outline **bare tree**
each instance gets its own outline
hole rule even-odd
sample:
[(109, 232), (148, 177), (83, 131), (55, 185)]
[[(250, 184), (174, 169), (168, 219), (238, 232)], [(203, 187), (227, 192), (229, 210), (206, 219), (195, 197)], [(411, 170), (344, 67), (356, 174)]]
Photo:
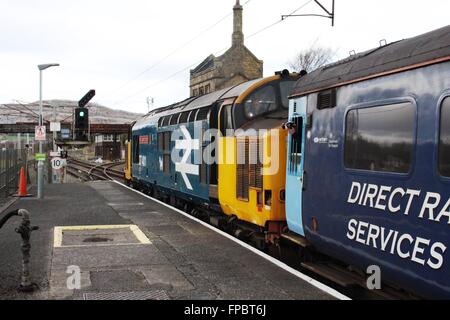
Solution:
[(323, 66), (332, 62), (335, 57), (336, 53), (333, 49), (326, 47), (321, 47), (313, 46), (309, 48), (301, 51), (297, 54), (293, 60), (289, 62), (289, 67), (293, 70), (299, 72), (303, 69), (309, 73)]

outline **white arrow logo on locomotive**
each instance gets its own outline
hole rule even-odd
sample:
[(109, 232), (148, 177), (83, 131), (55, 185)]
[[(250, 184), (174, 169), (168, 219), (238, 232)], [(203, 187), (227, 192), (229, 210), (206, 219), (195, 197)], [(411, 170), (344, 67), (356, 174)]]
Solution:
[(175, 170), (180, 173), (184, 181), (186, 186), (189, 190), (193, 190), (192, 186), (187, 175), (188, 174), (195, 175), (199, 175), (199, 166), (194, 164), (188, 163), (187, 162), (190, 157), (192, 150), (199, 150), (199, 139), (193, 139), (188, 131), (185, 126), (180, 126), (181, 131), (185, 139), (175, 141), (175, 148), (179, 150), (184, 150), (184, 153), (181, 162), (175, 162)]

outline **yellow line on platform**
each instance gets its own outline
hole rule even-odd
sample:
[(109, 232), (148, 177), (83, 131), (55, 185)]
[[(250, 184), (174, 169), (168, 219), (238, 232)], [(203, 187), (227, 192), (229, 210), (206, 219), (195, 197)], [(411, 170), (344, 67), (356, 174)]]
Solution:
[(54, 248), (63, 247), (79, 247), (77, 246), (63, 246), (62, 244), (64, 231), (85, 231), (100, 230), (123, 229), (130, 229), (130, 230), (138, 240), (139, 240), (140, 244), (150, 244), (151, 242), (147, 237), (140, 229), (137, 225), (89, 225), (85, 226), (54, 226)]
[(151, 243), (149, 239), (146, 236), (140, 229), (137, 225), (130, 225), (130, 229), (134, 234), (139, 241), (144, 244), (149, 244)]

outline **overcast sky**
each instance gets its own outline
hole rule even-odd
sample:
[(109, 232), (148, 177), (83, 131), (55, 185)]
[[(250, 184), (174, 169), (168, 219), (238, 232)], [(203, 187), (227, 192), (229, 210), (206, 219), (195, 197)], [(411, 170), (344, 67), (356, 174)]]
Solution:
[[(0, 0), (0, 103), (18, 101), (32, 102), (39, 99), (39, 73), (36, 65), (43, 63), (61, 63), (60, 67), (44, 70), (44, 99), (67, 99), (78, 100), (90, 89), (96, 89), (97, 94), (93, 101), (117, 109), (144, 113), (147, 109), (146, 97), (154, 97), (154, 107), (160, 107), (187, 98), (189, 94), (189, 70), (212, 53), (218, 55), (231, 45), (232, 21), (232, 10), (235, 0), (75, 0)], [(351, 50), (362, 51), (378, 46), (381, 39), (391, 42), (424, 33), (447, 25), (450, 20), (450, 0), (336, 0), (336, 12), (335, 27), (331, 27), (330, 19), (302, 17), (287, 19), (253, 36), (249, 36), (280, 20), (282, 15), (288, 14), (307, 3), (298, 13), (321, 13), (319, 7), (311, 0), (240, 0), (244, 6), (244, 26), (245, 44), (258, 58), (264, 60), (264, 76), (272, 75), (274, 71), (286, 68), (297, 52), (314, 43), (334, 48), (338, 53), (337, 58), (345, 58)], [(320, 0), (326, 7), (331, 8), (331, 0)]]

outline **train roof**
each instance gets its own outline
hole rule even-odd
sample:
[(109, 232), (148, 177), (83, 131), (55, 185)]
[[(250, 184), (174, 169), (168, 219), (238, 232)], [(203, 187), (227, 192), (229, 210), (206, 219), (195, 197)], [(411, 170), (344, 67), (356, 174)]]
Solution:
[(236, 97), (245, 92), (250, 87), (256, 83), (261, 81), (265, 78), (259, 78), (254, 80), (249, 81), (227, 88), (209, 93), (201, 96), (191, 97), (179, 102), (166, 106), (155, 109), (151, 111), (136, 122), (135, 127), (139, 128), (142, 126), (146, 126), (149, 119), (154, 118), (158, 119), (164, 116), (209, 106), (218, 100)]
[(212, 105), (216, 101), (229, 98), (236, 97), (245, 92), (248, 88), (257, 83), (263, 80), (265, 78), (259, 78), (257, 79), (251, 80), (237, 85), (216, 91), (203, 95), (189, 98), (179, 102), (166, 106), (155, 109), (151, 111), (142, 118), (147, 119), (155, 116), (159, 117), (176, 113), (200, 108)]
[(398, 72), (423, 66), (450, 60), (450, 25), (412, 38), (399, 41), (354, 55), (347, 58), (320, 68), (299, 79), (294, 86), (291, 92), (290, 98), (333, 88)]

